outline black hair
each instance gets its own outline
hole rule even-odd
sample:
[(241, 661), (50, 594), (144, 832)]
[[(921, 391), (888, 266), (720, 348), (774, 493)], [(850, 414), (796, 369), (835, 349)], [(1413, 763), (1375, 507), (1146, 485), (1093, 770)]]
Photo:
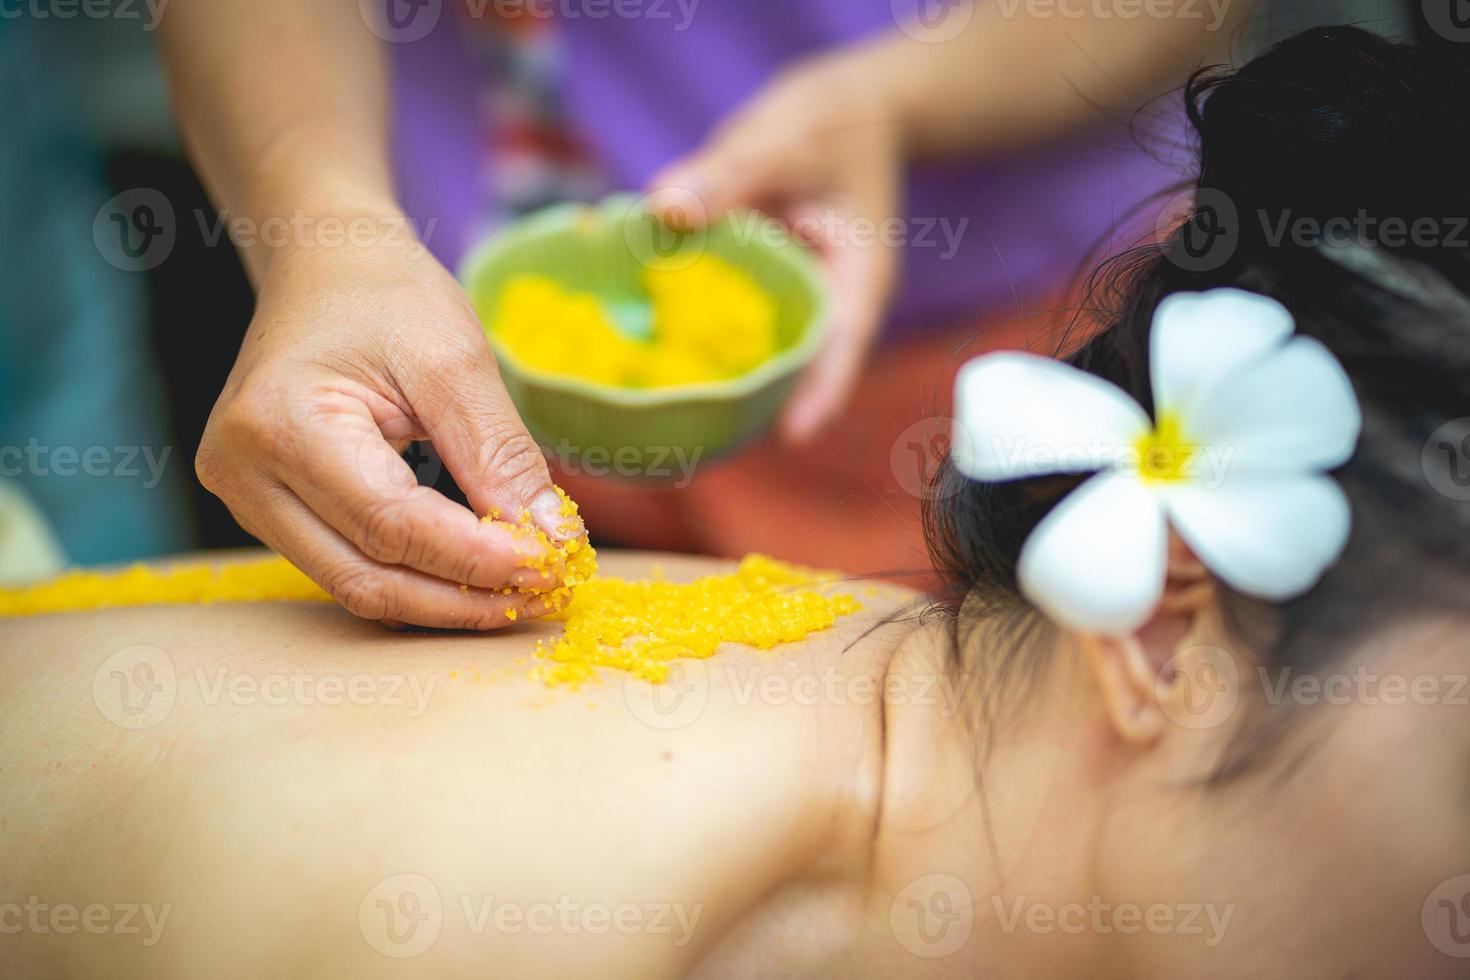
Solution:
[[(1292, 311), (1298, 334), (1320, 339), (1345, 367), (1363, 411), (1363, 430), (1354, 457), (1334, 474), (1350, 500), (1354, 524), (1344, 555), (1305, 596), (1281, 603), (1261, 603), (1221, 588), (1229, 623), (1268, 665), (1308, 673), (1341, 661), (1368, 632), (1421, 614), (1470, 610), (1470, 490), (1455, 492), (1470, 458), (1470, 181), (1465, 172), (1470, 137), (1470, 67), (1435, 49), (1390, 41), (1354, 27), (1327, 27), (1296, 34), (1235, 71), (1208, 69), (1195, 73), (1184, 89), (1186, 111), (1200, 148), (1193, 210), (1165, 241), (1116, 256), (1089, 278), (1075, 325), (1050, 352), (1120, 386), (1151, 412), (1147, 339), (1155, 307), (1168, 294), (1231, 285), (1273, 297)], [(1018, 591), (1015, 568), (1023, 541), (1078, 477), (987, 483), (969, 481), (945, 465), (925, 511), (931, 557), (943, 583), (936, 603), (952, 622), (958, 656), (983, 658), (964, 669), (984, 675), (990, 717), (1003, 704), (1016, 704), (1013, 682), (1042, 666), (1028, 659), (1029, 637), (1052, 628)], [(1229, 778), (1275, 738), (1269, 726), (1259, 726), (1215, 777)], [(985, 622), (983, 650), (973, 649), (972, 626)]]

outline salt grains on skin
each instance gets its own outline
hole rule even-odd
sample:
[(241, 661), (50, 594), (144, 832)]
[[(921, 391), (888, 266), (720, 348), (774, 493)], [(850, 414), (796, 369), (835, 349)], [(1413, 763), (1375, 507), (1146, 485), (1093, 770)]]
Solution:
[[(562, 637), (537, 642), (532, 677), (550, 687), (575, 688), (597, 678), (599, 668), (625, 672), (653, 684), (665, 683), (672, 662), (680, 658), (708, 659), (725, 642), (765, 649), (802, 640), (861, 608), (853, 596), (827, 592), (837, 575), (792, 565), (761, 555), (748, 555), (735, 571), (682, 583), (665, 582), (660, 576), (636, 581), (597, 576), (596, 552), (585, 537), (556, 544), (526, 516), (510, 526), (522, 535), (534, 535), (543, 548), (523, 565), (548, 573), (559, 564), (564, 572), (558, 584), (541, 589), (502, 589), (502, 594), (527, 593), (540, 598), (552, 613), (548, 618), (565, 623)], [(221, 563), (193, 562), (160, 568), (140, 564), (120, 571), (72, 571), (45, 583), (16, 589), (0, 589), (0, 618), (119, 606), (280, 601), (330, 601), (330, 596), (284, 558), (273, 557)], [(570, 530), (578, 506), (557, 487)], [(510, 608), (505, 618), (513, 623), (519, 614)]]

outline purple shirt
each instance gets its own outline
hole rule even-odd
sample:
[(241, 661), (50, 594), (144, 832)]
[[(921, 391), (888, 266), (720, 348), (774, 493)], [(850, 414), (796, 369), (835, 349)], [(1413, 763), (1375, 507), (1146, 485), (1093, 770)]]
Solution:
[[(1129, 215), (1132, 208), (1182, 177), (1142, 150), (1124, 124), (1112, 124), (1021, 155), (912, 174), (906, 193), (907, 232), (902, 291), (894, 306), (894, 324), (940, 324), (976, 314), (1030, 312), (1052, 300), (1099, 244), (1108, 252), (1153, 221)], [(638, 189), (658, 168), (701, 144), (711, 126), (756, 92), (781, 66), (800, 56), (895, 28), (893, 0), (698, 0), (687, 17), (690, 0), (638, 0), (638, 9), (665, 12), (667, 17), (564, 17), (559, 23), (566, 60), (563, 107), (582, 140), (594, 150), (616, 189)], [(489, 211), (483, 65), (465, 28), (449, 15), (450, 0), (436, 29), (419, 42), (392, 44), (395, 73), (394, 147), (400, 193), (406, 209), (422, 224), (434, 220), (427, 244), (451, 269), (484, 230)], [(580, 8), (567, 0), (544, 0), (538, 7)]]

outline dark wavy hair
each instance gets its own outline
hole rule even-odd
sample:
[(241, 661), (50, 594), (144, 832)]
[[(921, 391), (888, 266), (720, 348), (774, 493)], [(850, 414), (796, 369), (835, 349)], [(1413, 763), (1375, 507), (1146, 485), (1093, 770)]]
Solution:
[[(1051, 352), (1123, 388), (1151, 412), (1148, 337), (1154, 309), (1168, 294), (1231, 285), (1276, 298), (1292, 312), (1299, 333), (1322, 341), (1346, 368), (1363, 410), (1363, 428), (1356, 455), (1335, 474), (1352, 502), (1353, 530), (1343, 558), (1304, 596), (1278, 604), (1246, 599), (1220, 584), (1229, 622), (1268, 666), (1318, 672), (1347, 656), (1369, 632), (1412, 618), (1470, 610), (1470, 494), (1442, 493), (1443, 479), (1469, 483), (1470, 421), (1457, 431), (1454, 422), (1470, 415), (1470, 121), (1470, 66), (1435, 50), (1389, 40), (1353, 27), (1326, 27), (1295, 35), (1235, 71), (1202, 69), (1185, 86), (1185, 105), (1200, 148), (1194, 209), (1166, 241), (1114, 257), (1089, 278), (1075, 328)], [(1021, 546), (1036, 524), (1079, 478), (1043, 478), (991, 483), (971, 482), (946, 465), (924, 516), (931, 555), (943, 583), (936, 605), (949, 617), (964, 670), (983, 675), (982, 714), (991, 721), (1023, 702), (1015, 688), (1039, 669), (1026, 639), (1053, 628), (1018, 592), (1016, 569)], [(1251, 725), (1214, 778), (1227, 779), (1276, 742), (1287, 711), (1273, 711), (1272, 724)]]

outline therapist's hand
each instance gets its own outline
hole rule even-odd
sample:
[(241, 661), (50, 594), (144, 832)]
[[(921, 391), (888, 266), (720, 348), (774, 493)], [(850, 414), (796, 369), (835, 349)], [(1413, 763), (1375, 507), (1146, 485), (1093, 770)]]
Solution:
[(895, 238), (902, 157), (897, 125), (869, 94), (871, 87), (861, 65), (838, 55), (797, 68), (775, 80), (715, 130), (702, 147), (666, 168), (651, 183), (650, 208), (672, 226), (687, 228), (718, 219), (730, 208), (757, 208), (781, 220), (796, 237), (820, 253), (832, 293), (828, 341), (802, 380), (782, 420), (781, 431), (791, 442), (808, 440), (838, 415), (847, 401), (878, 332), (896, 280), (898, 256)]
[(575, 535), (581, 528), (565, 528), (544, 458), (525, 430), (501, 382), (474, 310), (452, 277), (417, 244), (401, 240), (391, 244), (312, 246), (274, 254), (261, 279), (257, 309), (235, 366), (209, 420), (197, 459), (199, 479), (228, 505), (242, 526), (295, 563), (356, 616), (395, 623), (479, 629), (507, 624), (506, 609), (529, 616), (545, 612), (543, 602), (523, 593), (501, 594), (502, 587), (548, 585), (548, 579), (522, 565), (539, 551), (533, 535), (517, 535), (508, 525), (483, 524), (470, 511), (418, 482), (399, 452), (412, 440), (429, 439), (478, 514), (498, 510), (513, 520), (525, 508), (554, 541)]

